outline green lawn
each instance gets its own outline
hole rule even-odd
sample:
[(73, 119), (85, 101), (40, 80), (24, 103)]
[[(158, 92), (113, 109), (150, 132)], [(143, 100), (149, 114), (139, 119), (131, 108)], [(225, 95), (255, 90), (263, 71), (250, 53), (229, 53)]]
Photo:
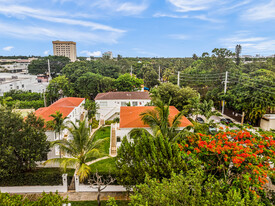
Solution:
[[(75, 202), (70, 202), (72, 206), (97, 206), (97, 201), (77, 201)], [(118, 206), (127, 206), (129, 202), (130, 201), (121, 201), (117, 200), (116, 202)], [(106, 206), (107, 202), (108, 201), (101, 201), (101, 205), (104, 206)]]
[(95, 173), (97, 170), (100, 174), (101, 173), (105, 174), (110, 172), (112, 174), (116, 173), (117, 169), (116, 168), (116, 158), (114, 157), (115, 158), (110, 158), (99, 161), (91, 165), (90, 166), (92, 170), (92, 173)]
[(100, 128), (100, 129), (96, 131), (95, 136), (93, 141), (95, 141), (101, 139), (106, 139), (106, 140), (102, 145), (100, 148), (100, 151), (104, 154), (103, 156), (109, 155), (110, 139), (110, 127), (104, 127)]

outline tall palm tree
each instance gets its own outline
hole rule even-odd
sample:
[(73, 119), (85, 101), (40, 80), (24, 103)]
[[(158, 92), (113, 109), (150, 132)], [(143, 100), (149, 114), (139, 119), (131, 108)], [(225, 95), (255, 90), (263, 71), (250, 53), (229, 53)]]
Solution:
[(213, 111), (214, 105), (214, 104), (213, 100), (209, 100), (208, 103), (205, 99), (200, 105), (200, 114), (204, 116), (206, 120), (206, 123), (208, 123), (210, 118), (213, 116), (221, 116), (221, 115), (218, 111), (214, 110)]
[(56, 133), (60, 134), (59, 135), (59, 139), (61, 139), (61, 132), (65, 127), (64, 123), (67, 118), (67, 117), (62, 118), (63, 114), (59, 111), (55, 111), (57, 112), (54, 114), (49, 115), (54, 118), (52, 119), (54, 120), (49, 121), (48, 126), (52, 128), (55, 132), (55, 140), (56, 138)]
[(85, 119), (84, 121), (77, 121), (77, 125), (70, 121), (72, 127), (68, 128), (68, 129), (72, 135), (72, 138), (58, 140), (54, 141), (52, 145), (58, 145), (62, 151), (67, 155), (60, 158), (55, 158), (47, 160), (44, 164), (51, 163), (49, 162), (58, 163), (65, 169), (69, 166), (73, 166), (75, 169), (75, 174), (79, 176), (81, 182), (89, 176), (91, 172), (91, 169), (87, 163), (92, 159), (97, 158), (101, 156), (99, 149), (100, 145), (106, 139), (101, 139), (93, 142), (95, 135), (90, 136), (90, 129), (87, 127)]
[[(174, 141), (178, 139), (186, 130), (183, 130), (179, 131), (178, 128), (181, 122), (181, 119), (184, 113), (180, 112), (174, 117), (172, 121), (169, 121), (169, 115), (170, 113), (169, 108), (169, 104), (165, 105), (162, 101), (158, 100), (155, 103), (155, 107), (153, 110), (149, 110), (143, 113), (141, 113), (141, 118), (144, 123), (149, 125), (153, 132), (153, 136), (157, 137), (159, 135), (165, 138), (169, 138), (169, 141)], [(134, 138), (142, 133), (146, 133), (147, 135), (151, 135), (148, 131), (144, 129), (136, 128), (131, 131), (130, 136), (132, 138)]]
[(200, 104), (201, 106), (200, 99), (200, 95), (199, 95), (196, 97), (192, 98), (188, 100), (188, 104), (182, 108), (184, 109), (186, 115), (191, 115), (189, 114), (195, 115), (196, 118), (199, 113), (200, 115)]
[(88, 112), (87, 116), (90, 123), (91, 123), (92, 118), (96, 115), (96, 113), (99, 108), (98, 104), (93, 101), (89, 100), (86, 100), (85, 105), (84, 103), (84, 107)]

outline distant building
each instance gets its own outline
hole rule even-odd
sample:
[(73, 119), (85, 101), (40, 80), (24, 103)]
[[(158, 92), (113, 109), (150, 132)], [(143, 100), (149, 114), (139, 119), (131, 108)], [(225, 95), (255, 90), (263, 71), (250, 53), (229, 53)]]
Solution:
[(59, 40), (51, 42), (53, 43), (53, 52), (55, 56), (64, 56), (70, 58), (71, 61), (74, 62), (75, 62), (77, 58), (76, 49), (76, 42), (70, 41), (57, 41)]
[(107, 51), (109, 52), (104, 52), (102, 56), (103, 58), (112, 59), (113, 59), (113, 55), (111, 51)]
[(148, 92), (109, 92), (105, 93), (99, 93), (95, 98), (95, 102), (98, 104), (99, 108), (96, 115), (96, 119), (99, 120), (112, 120), (117, 117), (119, 117), (120, 109), (121, 106), (145, 106), (146, 104), (151, 102), (151, 100), (150, 96)]
[(0, 72), (18, 73), (28, 73), (28, 66), (31, 62), (33, 60), (37, 58), (30, 58), (28, 59), (0, 59)]
[(30, 75), (15, 73), (17, 74), (9, 73), (1, 73), (0, 78), (0, 96), (3, 96), (5, 92), (9, 92), (11, 90), (20, 90), (32, 92), (42, 93), (46, 91), (46, 87), (48, 86), (48, 82), (44, 82), (36, 76), (34, 75)]

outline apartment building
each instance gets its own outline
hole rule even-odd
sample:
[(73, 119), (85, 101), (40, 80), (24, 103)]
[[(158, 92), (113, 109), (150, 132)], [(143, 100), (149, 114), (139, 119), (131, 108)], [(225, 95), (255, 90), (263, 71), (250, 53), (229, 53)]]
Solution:
[(0, 78), (0, 96), (3, 96), (5, 92), (9, 92), (11, 90), (21, 90), (25, 91), (41, 93), (45, 92), (47, 87), (49, 83), (44, 81), (43, 81), (36, 76), (35, 75), (31, 75), (16, 73), (17, 74), (11, 73), (1, 73)]
[(70, 58), (71, 62), (75, 62), (76, 60), (77, 55), (76, 52), (76, 42), (70, 41), (62, 41), (56, 40), (58, 41), (52, 41), (53, 45), (53, 52), (55, 56), (64, 56)]

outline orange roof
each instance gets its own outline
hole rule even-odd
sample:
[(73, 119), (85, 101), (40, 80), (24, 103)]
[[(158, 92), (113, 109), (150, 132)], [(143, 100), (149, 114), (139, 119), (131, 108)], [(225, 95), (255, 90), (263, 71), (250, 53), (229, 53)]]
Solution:
[(63, 114), (62, 117), (64, 118), (68, 116), (72, 111), (75, 107), (79, 106), (85, 99), (86, 98), (65, 97), (67, 98), (64, 98), (60, 99), (48, 107), (42, 107), (35, 111), (35, 115), (44, 119), (45, 119), (46, 122), (51, 120), (54, 118), (49, 115), (54, 114), (58, 111), (62, 113)]
[[(152, 106), (137, 106), (133, 107), (121, 107), (120, 110), (120, 128), (148, 128), (149, 126), (150, 125), (145, 125), (141, 119), (141, 118), (140, 114), (145, 112), (149, 110), (152, 110), (156, 107)], [(179, 112), (174, 106), (170, 106), (169, 109), (170, 110), (169, 119), (170, 123), (171, 123), (173, 119)], [(180, 127), (185, 127), (193, 124), (186, 118), (187, 117), (182, 116), (181, 123), (179, 126)]]

